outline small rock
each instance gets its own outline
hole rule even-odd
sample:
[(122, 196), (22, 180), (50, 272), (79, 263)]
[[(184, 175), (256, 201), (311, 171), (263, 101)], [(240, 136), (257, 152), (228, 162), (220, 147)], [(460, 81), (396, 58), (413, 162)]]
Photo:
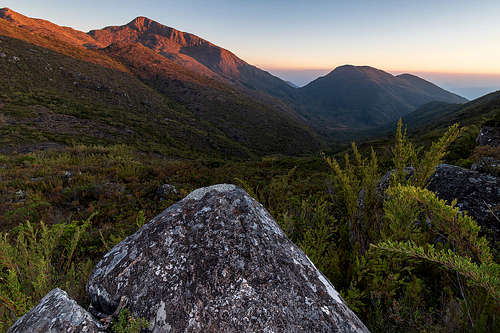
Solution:
[(478, 145), (482, 146), (486, 145), (494, 147), (496, 147), (500, 145), (500, 127), (484, 126), (480, 128), (480, 132), (476, 140), (478, 144)]
[(158, 196), (161, 201), (166, 199), (170, 194), (178, 195), (179, 194), (175, 186), (168, 184), (163, 184), (157, 188), (155, 193), (157, 197)]
[(39, 304), (18, 320), (6, 333), (41, 333), (50, 332), (54, 333), (63, 332), (73, 333), (86, 332), (102, 332), (100, 323), (95, 319), (84, 309), (68, 296), (66, 292), (58, 288), (49, 292), (39, 303)]
[(7, 55), (5, 53), (1, 52), (0, 51), (0, 56), (1, 58), (5, 58)]
[(17, 190), (19, 191), (16, 191), (17, 200), (22, 200), (26, 199), (26, 195), (27, 195), (25, 191), (21, 190)]

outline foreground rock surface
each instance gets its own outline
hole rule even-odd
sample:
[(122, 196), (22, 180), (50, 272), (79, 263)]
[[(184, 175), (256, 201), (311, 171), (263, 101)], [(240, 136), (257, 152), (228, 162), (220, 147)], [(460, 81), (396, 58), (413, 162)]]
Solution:
[(500, 240), (500, 221), (496, 218), (500, 216), (500, 178), (490, 175), (451, 165), (442, 164), (437, 168), (435, 174), (430, 178), (428, 186), (429, 190), (436, 192), (439, 198), (446, 200), (450, 202), (456, 198), (458, 207), (462, 210), (468, 211), (469, 215), (475, 218), (478, 223), (481, 227), (486, 227), (492, 231), (495, 240)]
[(7, 332), (10, 333), (19, 333), (24, 332), (28, 333), (63, 332), (100, 332), (100, 324), (84, 309), (68, 296), (66, 292), (60, 289), (56, 288), (43, 297), (39, 304), (16, 322)]
[(154, 332), (368, 332), (367, 328), (346, 305), (329, 281), (317, 270), (304, 253), (289, 240), (264, 208), (244, 191), (236, 186), (223, 184), (197, 190), (156, 217), (137, 232), (117, 245), (99, 262), (89, 280), (87, 290), (94, 310), (106, 314), (112, 313), (124, 295), (128, 300), (128, 307), (135, 316), (143, 317), (150, 321), (150, 330)]

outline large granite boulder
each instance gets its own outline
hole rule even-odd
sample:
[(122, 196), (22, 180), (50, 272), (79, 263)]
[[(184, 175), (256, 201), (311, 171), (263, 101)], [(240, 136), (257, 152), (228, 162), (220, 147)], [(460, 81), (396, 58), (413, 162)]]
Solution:
[(474, 218), (482, 228), (487, 228), (492, 231), (495, 240), (500, 240), (500, 178), (490, 175), (451, 165), (443, 164), (437, 167), (436, 171), (429, 180), (428, 189), (435, 192), (439, 198), (446, 200), (450, 203), (453, 199), (457, 199), (457, 206), (462, 210), (466, 210), (470, 216)]
[(39, 304), (18, 320), (7, 332), (10, 333), (41, 333), (50, 332), (55, 333), (62, 332), (66, 333), (91, 332), (102, 332), (100, 323), (96, 320), (84, 309), (68, 296), (66, 292), (57, 288), (49, 292), (46, 296), (42, 298)]
[(121, 300), (128, 299), (128, 307), (135, 316), (148, 319), (152, 332), (369, 332), (365, 326), (347, 306), (332, 285), (315, 267), (304, 253), (288, 239), (266, 210), (243, 190), (233, 185), (222, 184), (196, 190), (157, 216), (134, 234), (115, 246), (97, 265), (88, 282), (87, 289), (94, 312), (99, 312), (104, 316), (113, 313)]
[(476, 141), (477, 141), (478, 145), (482, 146), (485, 145), (496, 147), (500, 145), (500, 127), (486, 126), (482, 126), (481, 129)]

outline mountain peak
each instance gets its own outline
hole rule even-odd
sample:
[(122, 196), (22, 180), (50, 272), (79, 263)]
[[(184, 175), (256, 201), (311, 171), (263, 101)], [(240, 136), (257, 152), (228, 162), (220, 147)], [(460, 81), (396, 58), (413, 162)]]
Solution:
[(325, 76), (330, 78), (337, 77), (349, 77), (353, 79), (361, 79), (368, 78), (373, 80), (386, 79), (390, 79), (395, 77), (391, 74), (376, 68), (369, 66), (364, 65), (360, 66), (350, 65), (348, 64), (346, 65), (339, 66)]
[(146, 17), (143, 16), (139, 16), (137, 17), (127, 24), (127, 26), (136, 28), (140, 31), (144, 31), (149, 29), (148, 28), (153, 24), (160, 25), (159, 23)]
[(335, 68), (332, 72), (352, 72), (373, 73), (385, 75), (392, 75), (377, 68), (369, 66), (361, 66), (347, 65), (343, 65)]
[(307, 102), (323, 118), (332, 123), (341, 124), (348, 127), (354, 124), (361, 127), (366, 126), (380, 125), (397, 119), (424, 104), (433, 101), (441, 101), (451, 103), (461, 103), (465, 101), (463, 98), (444, 90), (433, 84), (413, 75), (407, 75), (395, 76), (382, 70), (368, 66), (343, 65), (336, 68), (326, 76), (316, 79), (300, 90), (305, 97)]

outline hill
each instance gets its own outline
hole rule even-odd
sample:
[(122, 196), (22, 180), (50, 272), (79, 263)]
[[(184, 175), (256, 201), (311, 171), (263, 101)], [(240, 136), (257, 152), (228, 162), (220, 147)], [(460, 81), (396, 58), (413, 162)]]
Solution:
[(451, 103), (460, 103), (467, 102), (464, 98), (446, 91), (431, 83), (415, 76), (407, 74), (396, 76), (368, 66), (357, 66), (346, 65), (337, 68), (325, 76), (318, 78), (299, 90), (301, 101), (301, 111), (303, 115), (317, 124), (322, 122), (330, 130), (346, 128), (366, 128), (391, 122), (409, 113), (424, 104), (433, 101), (439, 101)]
[(462, 126), (473, 126), (477, 127), (489, 120), (497, 117), (500, 113), (500, 90), (481, 97), (464, 104), (455, 104), (435, 102), (426, 104), (402, 118), (404, 122), (412, 132), (422, 134), (429, 132), (443, 130), (454, 123), (458, 123)]

